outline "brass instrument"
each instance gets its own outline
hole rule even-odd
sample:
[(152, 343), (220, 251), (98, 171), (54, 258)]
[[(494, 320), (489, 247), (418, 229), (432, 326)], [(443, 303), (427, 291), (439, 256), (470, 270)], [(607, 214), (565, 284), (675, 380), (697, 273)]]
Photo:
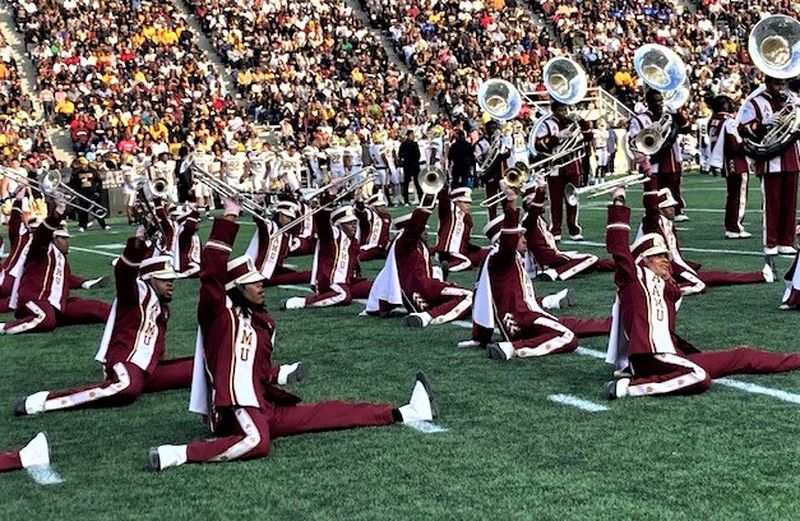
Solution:
[[(428, 167), (423, 169), (422, 169), (418, 175), (418, 183), (423, 193), (427, 195), (431, 195), (435, 197), (444, 187), (446, 183), (446, 176), (444, 171), (435, 167)], [(435, 198), (433, 202), (430, 206), (421, 206), (424, 208), (433, 208), (436, 203)]]
[(269, 218), (269, 209), (261, 202), (252, 197), (252, 193), (241, 190), (239, 188), (227, 183), (218, 177), (212, 175), (204, 171), (192, 164), (191, 169), (194, 179), (205, 185), (212, 191), (223, 197), (237, 200), (241, 206), (241, 210), (260, 220), (266, 222)]
[(4, 175), (15, 179), (18, 183), (30, 186), (48, 197), (55, 197), (58, 193), (63, 196), (66, 204), (78, 210), (87, 212), (94, 217), (100, 219), (105, 218), (108, 214), (108, 210), (98, 203), (79, 193), (75, 190), (63, 183), (62, 176), (60, 172), (56, 170), (45, 171), (40, 173), (35, 180), (20, 175), (8, 169), (4, 169)]
[[(505, 80), (494, 78), (485, 81), (480, 85), (478, 93), (478, 103), (481, 109), (485, 112), (494, 120), (500, 122), (505, 122), (516, 118), (522, 107), (522, 97), (518, 89)], [(505, 134), (501, 131), (497, 131), (493, 137), (489, 148), (476, 166), (476, 170), (479, 174), (486, 171), (494, 162), (502, 151)]]
[[(751, 30), (748, 41), (748, 50), (754, 65), (766, 75), (773, 78), (784, 79), (797, 77), (800, 71), (800, 21), (784, 15), (774, 15), (762, 19)], [(782, 153), (795, 142), (800, 134), (800, 106), (790, 101), (780, 110), (772, 115), (774, 122), (763, 137), (757, 141), (743, 136), (743, 147), (748, 156), (762, 160), (770, 159)], [(746, 99), (745, 106), (754, 96), (764, 92), (762, 88), (757, 90)], [(741, 118), (741, 110), (737, 118)]]
[[(524, 162), (517, 162), (514, 166), (506, 170), (503, 174), (503, 183), (508, 188), (519, 190), (530, 180), (530, 169)], [(506, 200), (506, 193), (500, 192), (486, 199), (480, 203), (480, 207), (492, 207)]]
[(595, 198), (612, 192), (619, 188), (625, 188), (644, 183), (649, 180), (649, 176), (642, 174), (631, 174), (614, 179), (610, 179), (601, 183), (584, 187), (577, 188), (571, 183), (566, 185), (564, 190), (565, 198), (568, 204), (573, 206), (578, 204), (581, 197), (588, 194), (587, 198)]

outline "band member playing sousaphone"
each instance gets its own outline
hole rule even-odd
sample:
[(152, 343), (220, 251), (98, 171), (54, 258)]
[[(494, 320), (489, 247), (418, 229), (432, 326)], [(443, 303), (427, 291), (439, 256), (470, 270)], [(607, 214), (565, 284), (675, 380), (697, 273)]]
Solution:
[(682, 158), (678, 136), (689, 132), (691, 128), (688, 119), (688, 114), (680, 109), (689, 98), (685, 66), (681, 59), (671, 50), (663, 46), (655, 44), (646, 44), (637, 49), (634, 58), (634, 66), (647, 88), (645, 99), (646, 110), (634, 116), (629, 122), (628, 134), (631, 149), (642, 173), (650, 174), (658, 180), (658, 188), (669, 188), (677, 203), (675, 222), (689, 220), (684, 210), (685, 204), (681, 194)]
[[(482, 110), (493, 119), (485, 124), (484, 138), (489, 142), (488, 148), (479, 143), (476, 147), (478, 153), (476, 169), (478, 176), (485, 185), (487, 198), (493, 197), (500, 192), (499, 185), (505, 164), (510, 156), (513, 143), (510, 126), (500, 129), (498, 122), (506, 122), (516, 118), (522, 107), (522, 100), (521, 95), (515, 87), (506, 81), (498, 79), (490, 79), (481, 84), (478, 94), (478, 102)], [(489, 206), (488, 211), (491, 220), (497, 215), (497, 206)]]
[[(795, 254), (794, 235), (795, 230), (798, 177), (800, 162), (798, 139), (800, 124), (800, 109), (790, 101), (789, 96), (784, 90), (784, 80), (800, 74), (800, 62), (797, 58), (797, 41), (785, 40), (796, 37), (800, 28), (800, 22), (786, 16), (777, 15), (764, 18), (751, 31), (749, 39), (749, 52), (754, 63), (766, 76), (764, 84), (754, 91), (740, 108), (737, 118), (745, 152), (753, 159), (756, 174), (761, 180), (763, 194), (764, 222), (764, 253), (769, 257), (779, 254)], [(780, 40), (782, 47), (776, 50), (772, 46)]]
[(551, 111), (540, 118), (534, 125), (529, 139), (531, 151), (537, 159), (558, 154), (566, 149), (576, 149), (576, 154), (554, 163), (547, 176), (551, 205), (551, 232), (556, 240), (561, 240), (563, 211), (566, 205), (567, 226), (571, 240), (583, 240), (582, 230), (578, 222), (578, 202), (565, 199), (565, 187), (569, 184), (580, 187), (583, 169), (581, 160), (583, 155), (584, 141), (582, 130), (587, 127), (586, 122), (578, 118), (577, 114), (570, 114), (567, 106), (580, 102), (585, 96), (587, 89), (586, 74), (578, 64), (567, 58), (553, 58), (545, 66), (543, 72), (545, 85), (551, 97)]

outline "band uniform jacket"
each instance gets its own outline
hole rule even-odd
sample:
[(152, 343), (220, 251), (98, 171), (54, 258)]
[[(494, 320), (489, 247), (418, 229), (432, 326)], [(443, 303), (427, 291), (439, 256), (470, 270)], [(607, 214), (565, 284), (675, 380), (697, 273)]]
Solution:
[[(575, 123), (571, 120), (559, 121), (551, 114), (546, 116), (537, 133), (535, 141), (535, 146), (537, 153), (550, 154), (557, 148), (561, 141), (560, 132), (567, 129)], [(558, 175), (563, 177), (580, 176), (583, 170), (582, 165), (580, 160), (574, 160), (558, 169)], [(540, 158), (533, 158), (535, 160)]]
[(357, 235), (360, 245), (360, 250), (367, 250), (380, 247), (387, 248), (390, 241), (390, 231), (392, 220), (391, 216), (387, 212), (365, 205), (362, 203), (357, 203), (355, 210), (356, 215), (358, 218), (358, 231)]
[(277, 386), (278, 367), (272, 365), (271, 358), (274, 342), (275, 324), (271, 316), (264, 309), (252, 310), (247, 313), (232, 304), (225, 291), (227, 265), (238, 230), (238, 224), (222, 219), (216, 219), (202, 254), (201, 286), (198, 308), (198, 318), (203, 338), (203, 347), (206, 363), (206, 374), (210, 378), (214, 407), (264, 407), (267, 402), (290, 405), (298, 403), (300, 399)]
[[(742, 174), (748, 172), (748, 165), (741, 139), (736, 131), (731, 132), (731, 127), (734, 123), (733, 115), (721, 112), (713, 115), (709, 121), (708, 128), (709, 148), (711, 152), (711, 166), (720, 168), (724, 176), (732, 174)], [(720, 156), (721, 164), (715, 164), (716, 156)]]
[[(651, 166), (650, 173), (657, 174), (678, 173), (682, 171), (681, 165), (682, 157), (679, 139), (675, 139), (674, 143), (667, 149), (655, 154), (649, 158)], [(631, 144), (639, 132), (660, 120), (650, 110), (644, 112), (636, 115), (629, 121), (628, 138)], [(677, 126), (679, 134), (689, 131), (689, 122), (679, 113), (671, 114), (672, 121), (672, 125)], [(635, 150), (632, 144), (631, 149)]]
[(473, 228), (473, 220), (471, 214), (462, 211), (456, 204), (452, 202), (447, 190), (443, 188), (438, 195), (438, 207), (439, 225), (437, 241), (434, 251), (441, 252), (458, 253), (462, 254), (466, 252), (470, 239)]
[(675, 335), (676, 313), (676, 304), (681, 298), (681, 290), (672, 279), (664, 280), (642, 265), (636, 264), (629, 247), (630, 223), (630, 207), (611, 205), (608, 211), (608, 222), (606, 234), (606, 243), (608, 251), (612, 256), (615, 264), (615, 281), (618, 291), (623, 329), (628, 343), (628, 356), (640, 354), (668, 353), (675, 354), (698, 352), (695, 347)]
[(313, 263), (311, 280), (315, 290), (319, 293), (327, 292), (333, 284), (340, 284), (347, 285), (351, 284), (359, 268), (358, 260), (359, 244), (356, 238), (351, 239), (341, 230), (331, 224), (331, 210), (319, 210), (314, 216), (318, 239)]
[[(777, 98), (764, 91), (748, 100), (742, 107), (740, 118), (739, 134), (744, 138), (760, 140), (768, 130), (766, 123), (775, 114), (783, 108), (785, 101), (781, 98)], [(789, 146), (780, 154), (769, 160), (754, 160), (755, 172), (759, 177), (765, 174), (792, 172), (800, 172), (800, 158), (798, 154), (798, 144), (796, 140), (795, 143)]]

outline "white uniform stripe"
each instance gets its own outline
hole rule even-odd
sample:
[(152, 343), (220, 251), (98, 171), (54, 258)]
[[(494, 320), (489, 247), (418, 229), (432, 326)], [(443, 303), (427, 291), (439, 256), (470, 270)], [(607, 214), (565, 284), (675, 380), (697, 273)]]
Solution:
[(652, 355), (658, 360), (669, 365), (684, 367), (690, 369), (690, 372), (662, 382), (653, 382), (636, 385), (630, 385), (628, 389), (628, 394), (632, 396), (655, 395), (668, 393), (693, 386), (703, 381), (707, 378), (707, 373), (703, 368), (687, 359), (674, 354), (664, 353)]
[(130, 387), (130, 377), (125, 367), (122, 363), (118, 363), (112, 366), (118, 381), (109, 385), (104, 385), (89, 389), (84, 390), (74, 394), (46, 400), (44, 406), (46, 412), (66, 409), (119, 394)]
[(243, 438), (221, 454), (211, 459), (210, 461), (219, 462), (238, 459), (254, 449), (261, 441), (261, 435), (248, 412), (245, 409), (237, 408), (234, 414), (244, 434)]

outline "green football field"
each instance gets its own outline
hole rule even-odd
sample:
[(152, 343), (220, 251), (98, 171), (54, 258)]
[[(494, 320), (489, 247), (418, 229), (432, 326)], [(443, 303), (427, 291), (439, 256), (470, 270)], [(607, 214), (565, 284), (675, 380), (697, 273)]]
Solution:
[[(470, 336), (463, 323), (409, 330), (401, 318), (385, 320), (357, 316), (364, 306), (318, 310), (280, 311), (277, 303), (301, 289), (268, 289), (267, 302), (279, 326), (275, 362), (309, 361), (311, 377), (289, 388), (310, 402), (328, 397), (406, 403), (417, 369), (426, 371), (438, 395), (443, 415), (435, 423), (445, 431), (425, 434), (404, 425), (316, 434), (275, 440), (270, 458), (247, 462), (185, 466), (154, 474), (145, 466), (148, 447), (165, 443), (184, 443), (207, 435), (198, 417), (188, 412), (188, 390), (145, 396), (131, 407), (14, 418), (11, 407), (18, 396), (99, 380), (102, 368), (93, 360), (103, 325), (66, 328), (53, 333), (0, 338), (0, 449), (19, 445), (43, 429), (51, 437), (53, 466), (65, 482), (42, 487), (23, 471), (0, 475), (0, 519), (196, 519), (315, 519), (364, 520), (382, 519), (679, 520), (688, 519), (763, 520), (800, 518), (800, 373), (735, 377), (695, 397), (623, 399), (607, 403), (601, 390), (611, 371), (597, 356), (605, 349), (606, 337), (589, 339), (577, 353), (502, 363), (489, 360), (483, 351), (458, 350), (455, 343)], [(721, 288), (685, 299), (679, 315), (678, 332), (705, 350), (750, 345), (786, 352), (798, 350), (799, 314), (777, 310), (784, 283)], [(685, 256), (710, 268), (744, 271), (761, 270), (759, 191), (752, 182), (747, 223), (755, 238), (737, 242), (722, 239), (723, 179), (689, 176), (684, 183), (691, 221), (678, 224)], [(70, 258), (73, 272), (92, 277), (111, 274), (110, 262), (133, 229), (114, 221), (112, 233), (91, 230), (73, 238)], [(555, 314), (602, 318), (609, 313), (615, 290), (610, 274), (593, 274), (566, 282), (536, 282), (540, 295), (569, 287), (577, 291), (578, 305)], [(168, 356), (188, 356), (194, 351), (197, 280), (178, 282), (167, 343)], [(579, 249), (604, 255), (605, 200), (592, 200), (582, 207), (581, 218), (588, 243)], [(236, 248), (243, 251), (254, 229), (242, 225)], [(476, 273), (457, 273), (451, 278), (471, 288)], [(564, 395), (597, 411), (553, 401), (555, 395)], [(112, 300), (113, 288), (77, 293)], [(629, 196), (637, 220), (642, 214), (638, 190)], [(365, 272), (373, 277), (383, 262), (367, 263)], [(777, 266), (782, 276), (791, 260), (781, 257)], [(476, 235), (486, 219), (477, 214)], [(310, 257), (289, 261), (310, 266)], [(204, 240), (210, 229), (206, 223), (200, 234)]]

